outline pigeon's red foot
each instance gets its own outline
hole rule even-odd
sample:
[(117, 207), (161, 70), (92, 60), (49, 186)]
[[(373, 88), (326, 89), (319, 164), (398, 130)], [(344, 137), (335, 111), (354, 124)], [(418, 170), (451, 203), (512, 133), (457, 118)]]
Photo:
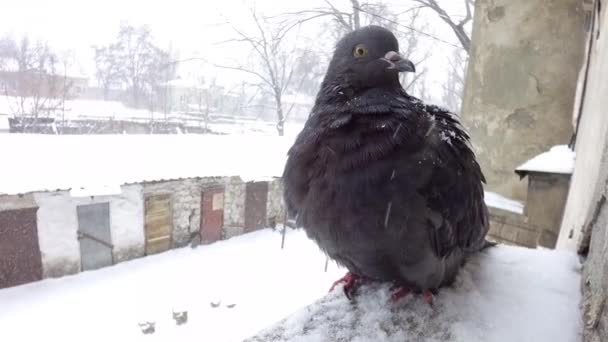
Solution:
[[(409, 287), (401, 286), (395, 286), (390, 289), (394, 291), (391, 296), (391, 299), (396, 302), (414, 292)], [(432, 306), (434, 301), (434, 296), (432, 291), (427, 289), (427, 290), (422, 291), (421, 296), (422, 294), (423, 299), (430, 305)]]
[(401, 286), (396, 286), (398, 287), (393, 287), (391, 290), (395, 291), (392, 293), (391, 298), (394, 302), (396, 302), (410, 294), (412, 292), (410, 288)]
[(360, 286), (362, 282), (365, 278), (362, 277), (354, 273), (348, 272), (341, 278), (335, 281), (329, 291), (331, 292), (340, 284), (344, 284), (343, 289), (346, 296), (351, 301), (356, 291)]
[(422, 292), (422, 295), (425, 301), (431, 306), (433, 306), (434, 300), (434, 296), (430, 289), (429, 291), (428, 289)]

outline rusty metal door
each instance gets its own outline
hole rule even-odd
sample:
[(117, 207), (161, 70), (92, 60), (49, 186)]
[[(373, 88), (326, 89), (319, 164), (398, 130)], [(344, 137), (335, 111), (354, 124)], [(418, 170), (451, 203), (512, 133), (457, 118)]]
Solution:
[(204, 189), (201, 200), (201, 220), (200, 227), (201, 243), (210, 243), (221, 239), (221, 234), (223, 225), (224, 213), (224, 187), (213, 187), (215, 188)]
[(110, 227), (110, 211), (109, 202), (77, 206), (78, 228), (78, 237), (80, 244), (81, 260), (82, 270), (93, 270), (104, 267), (109, 266), (113, 264), (113, 248)]
[(248, 182), (246, 185), (245, 214), (244, 223), (245, 232), (249, 232), (263, 228), (267, 225), (267, 210), (268, 188), (268, 182)]
[(42, 265), (37, 230), (37, 208), (25, 208), (27, 209), (9, 210), (0, 212), (0, 288), (15, 286), (42, 279)]
[(148, 195), (145, 200), (145, 224), (146, 246), (146, 255), (163, 252), (170, 249), (172, 241), (172, 199), (170, 194)]

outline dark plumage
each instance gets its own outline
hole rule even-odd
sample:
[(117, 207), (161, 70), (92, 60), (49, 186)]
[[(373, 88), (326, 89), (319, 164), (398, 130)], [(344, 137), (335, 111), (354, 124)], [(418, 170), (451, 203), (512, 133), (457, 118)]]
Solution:
[(284, 195), (289, 213), (297, 217), (297, 223), (327, 254), (354, 274), (376, 280), (391, 281), (415, 291), (432, 290), (451, 283), (467, 254), (479, 251), (484, 247), (488, 224), (488, 214), (483, 198), (483, 175), (469, 144), (469, 137), (453, 114), (439, 107), (425, 104), (405, 92), (397, 79), (400, 71), (414, 71), (413, 64), (399, 57), (397, 40), (390, 31), (376, 26), (370, 26), (347, 34), (338, 44), (308, 121), (290, 150), (283, 177), (285, 187)]

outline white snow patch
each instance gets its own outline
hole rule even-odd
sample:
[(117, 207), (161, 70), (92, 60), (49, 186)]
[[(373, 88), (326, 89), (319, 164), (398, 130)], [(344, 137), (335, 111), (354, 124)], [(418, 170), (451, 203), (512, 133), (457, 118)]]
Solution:
[[(3, 341), (205, 341), (240, 341), (325, 295), (333, 281), (343, 275), (344, 271), (330, 262), (328, 272), (324, 272), (325, 257), (303, 231), (287, 231), (284, 250), (280, 249), (281, 233), (268, 229), (192, 249), (188, 247), (115, 265), (111, 267), (56, 279), (50, 279), (17, 287), (0, 290), (0, 324)], [(173, 311), (188, 310), (188, 324), (178, 326), (171, 316)], [(144, 336), (137, 323), (156, 322), (156, 333)], [(210, 306), (211, 302), (221, 302), (217, 308)]]
[(485, 191), (484, 198), (485, 202), (488, 206), (505, 210), (520, 214), (523, 214), (524, 208), (524, 204), (518, 201), (510, 199), (498, 194), (489, 191)]
[(499, 245), (469, 260), (452, 287), (440, 289), (432, 308), (419, 296), (409, 296), (394, 304), (390, 298), (389, 284), (373, 284), (362, 287), (355, 302), (349, 302), (339, 290), (314, 304), (298, 312), (247, 341), (353, 341), (362, 342), (385, 341), (433, 341), (500, 342), (523, 341), (550, 342), (581, 342), (580, 281), (581, 267), (576, 255), (563, 252), (537, 250)]
[(248, 136), (178, 135), (63, 135), (1, 134), (0, 146), (11, 147), (2, 149), (2, 163), (10, 167), (0, 167), (0, 193), (13, 194), (47, 190), (74, 189), (76, 195), (94, 195), (96, 191), (105, 192), (127, 183), (195, 177), (240, 176), (244, 181), (281, 177), (288, 149), (293, 142), (294, 137)]
[(553, 173), (570, 174), (574, 171), (575, 152), (570, 149), (567, 145), (558, 145), (553, 147), (547, 152), (545, 152), (529, 160), (516, 168), (516, 171), (521, 171), (525, 172), (527, 171), (538, 172)]

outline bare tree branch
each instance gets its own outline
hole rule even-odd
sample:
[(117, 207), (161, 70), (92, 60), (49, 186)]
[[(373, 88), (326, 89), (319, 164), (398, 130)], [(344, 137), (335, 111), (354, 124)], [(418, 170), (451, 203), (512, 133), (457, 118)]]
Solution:
[(425, 7), (430, 9), (436, 12), (441, 19), (450, 26), (459, 41), (464, 49), (468, 52), (470, 49), (470, 38), (464, 27), (466, 24), (472, 20), (472, 12), (471, 5), (473, 4), (473, 0), (462, 0), (464, 1), (467, 14), (464, 19), (457, 23), (453, 20), (447, 12), (438, 4), (436, 0), (412, 0), (418, 3)]

